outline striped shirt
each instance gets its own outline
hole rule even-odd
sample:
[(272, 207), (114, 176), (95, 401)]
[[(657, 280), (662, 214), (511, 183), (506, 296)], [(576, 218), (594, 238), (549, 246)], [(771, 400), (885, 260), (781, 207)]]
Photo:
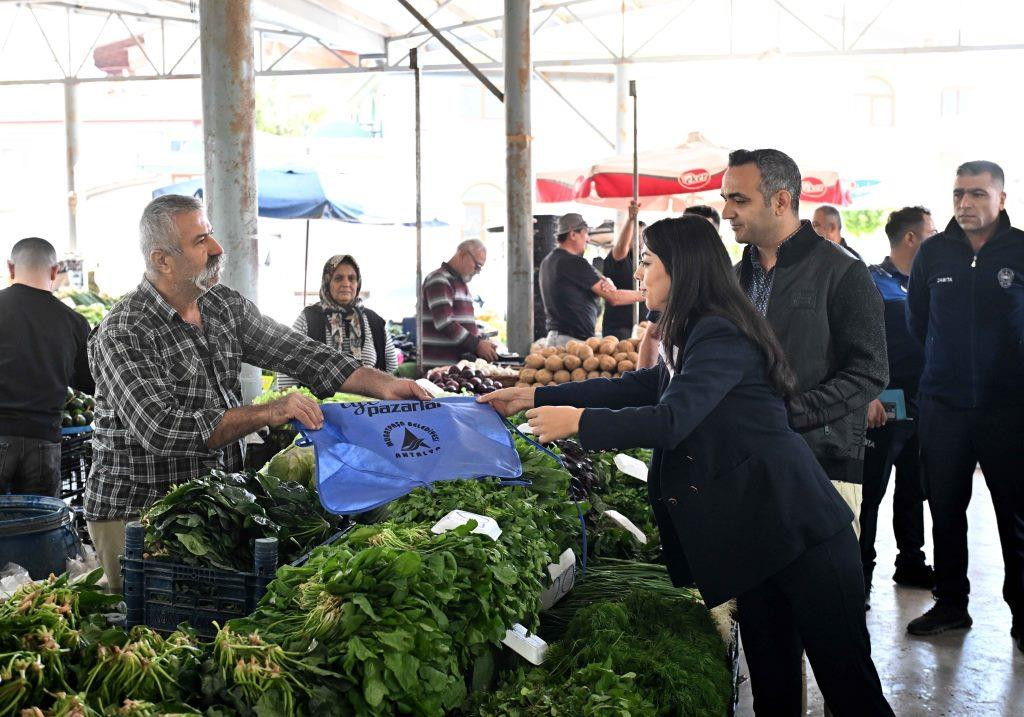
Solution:
[(179, 483), (201, 476), (211, 470), (240, 471), (244, 463), (241, 439), (216, 450), (205, 445), (227, 410), (241, 406), (240, 370), (243, 361), (262, 368), (292, 373), (322, 394), (337, 392), (360, 363), (262, 315), (252, 302), (223, 285), (215, 286), (198, 299), (202, 327), (185, 322), (145, 278), (138, 288), (124, 297), (95, 330), (88, 341), (90, 364), (96, 383), (96, 406), (92, 470), (83, 496), (87, 520), (123, 519), (137, 515)]
[(423, 293), (424, 316), (423, 321), (423, 335), (420, 345), (423, 364), (430, 367), (457, 363), (463, 354), (474, 352), (479, 342), (472, 299), (466, 282), (445, 262), (440, 268), (430, 273), (424, 280)]
[[(371, 368), (376, 367), (378, 357), (374, 343), (368, 318), (364, 313), (362, 318), (364, 342), (361, 351), (357, 353), (352, 345), (353, 338), (350, 332), (345, 331), (344, 345), (339, 347), (336, 340), (332, 336), (329, 322), (325, 322), (324, 334), (324, 343), (339, 350), (348, 355), (356, 356), (362, 365)], [(396, 350), (390, 333), (385, 330), (385, 354), (386, 372), (393, 373), (398, 366)], [(305, 311), (301, 311), (291, 327), (304, 335), (308, 335), (308, 328)], [(298, 385), (302, 382), (291, 376), (280, 374), (278, 378), (278, 390)]]

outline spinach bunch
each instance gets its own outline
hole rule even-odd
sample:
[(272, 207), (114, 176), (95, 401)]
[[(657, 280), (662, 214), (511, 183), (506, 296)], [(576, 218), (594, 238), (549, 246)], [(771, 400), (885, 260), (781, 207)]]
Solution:
[(287, 649), (303, 652), (321, 645), (327, 650), (324, 667), (341, 675), (331, 682), (334, 698), (317, 703), (316, 714), (341, 715), (390, 715), (397, 711), (439, 717), (463, 702), (466, 691), (453, 646), (452, 626), (444, 606), (455, 597), (459, 569), (454, 554), (444, 545), (457, 536), (447, 535), (426, 539), (422, 550), (410, 550), (383, 544), (366, 546), (330, 546), (317, 549), (303, 568), (282, 568), (251, 618), (230, 622), (229, 628), (244, 633), (263, 626), (268, 637)]
[(279, 538), (280, 527), (269, 518), (253, 493), (247, 487), (248, 483), (244, 475), (214, 472), (209, 475), (180, 484), (146, 511), (140, 520), (146, 529), (146, 550), (151, 556), (164, 558), (178, 563), (238, 571), (252, 570), (254, 541), (258, 538)]
[(149, 555), (188, 565), (196, 565), (244, 572), (252, 569), (254, 541), (259, 538), (278, 538), (278, 562), (290, 561), (328, 538), (343, 521), (323, 510), (316, 493), (300, 484), (263, 474), (232, 474), (213, 470), (209, 475), (180, 484), (147, 510), (141, 520), (146, 529), (146, 548)]

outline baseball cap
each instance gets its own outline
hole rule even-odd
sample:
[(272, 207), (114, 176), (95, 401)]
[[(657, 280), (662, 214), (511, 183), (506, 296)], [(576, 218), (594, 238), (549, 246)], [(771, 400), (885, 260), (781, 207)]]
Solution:
[(585, 228), (589, 228), (586, 222), (580, 214), (576, 213), (569, 213), (559, 217), (556, 235), (566, 234), (572, 231), (579, 230)]

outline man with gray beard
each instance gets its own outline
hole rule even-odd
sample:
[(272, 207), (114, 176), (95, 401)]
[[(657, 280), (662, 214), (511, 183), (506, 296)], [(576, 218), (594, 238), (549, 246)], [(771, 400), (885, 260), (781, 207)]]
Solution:
[(294, 419), (314, 430), (323, 426), (323, 415), (317, 402), (297, 392), (260, 406), (242, 406), (239, 375), (242, 362), (294, 376), (322, 397), (341, 391), (392, 400), (430, 398), (417, 384), (363, 366), (355, 359), (263, 316), (254, 304), (235, 291), (219, 284), (225, 257), (199, 199), (169, 194), (152, 201), (144, 210), (140, 224), (141, 247), (146, 266), (143, 282), (119, 302), (89, 338), (89, 358), (96, 382), (93, 468), (85, 492), (85, 517), (111, 592), (121, 592), (119, 556), (123, 551), (125, 525), (176, 485), (216, 469), (232, 472), (243, 469), (244, 437), (264, 427), (280, 425)]

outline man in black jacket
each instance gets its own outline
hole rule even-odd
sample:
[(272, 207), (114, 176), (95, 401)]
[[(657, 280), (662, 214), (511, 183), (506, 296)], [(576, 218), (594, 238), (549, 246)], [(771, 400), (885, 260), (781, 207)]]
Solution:
[(1004, 174), (998, 164), (977, 160), (959, 166), (953, 190), (954, 216), (944, 231), (924, 243), (913, 263), (908, 290), (908, 319), (911, 332), (925, 348), (925, 363), (920, 385), (920, 441), (926, 491), (932, 516), (936, 581), (936, 605), (907, 626), (910, 634), (927, 635), (970, 626), (966, 511), (970, 501), (974, 469), (979, 462), (993, 500), (1005, 567), (1003, 595), (1012, 612), (1011, 635), (1024, 647), (1024, 598), (1021, 545), (1024, 535), (1021, 496), (1024, 490), (1021, 474), (1024, 451), (1024, 233), (1012, 227), (1005, 209)]
[(47, 240), (32, 236), (14, 244), (8, 266), (12, 285), (0, 292), (0, 494), (11, 492), (60, 497), (61, 414), (69, 385), (91, 394), (95, 387), (89, 371), (86, 349), (89, 326), (85, 318), (60, 302), (50, 292), (58, 270), (55, 250)]
[(797, 379), (799, 393), (789, 404), (790, 424), (804, 437), (828, 476), (855, 513), (854, 528), (858, 533), (867, 405), (886, 387), (888, 376), (882, 300), (864, 264), (815, 233), (808, 221), (799, 220), (800, 170), (792, 159), (776, 149), (738, 150), (730, 154), (728, 169), (723, 180), (724, 218), (730, 222), (738, 242), (748, 245), (737, 268), (742, 289), (773, 327)]

